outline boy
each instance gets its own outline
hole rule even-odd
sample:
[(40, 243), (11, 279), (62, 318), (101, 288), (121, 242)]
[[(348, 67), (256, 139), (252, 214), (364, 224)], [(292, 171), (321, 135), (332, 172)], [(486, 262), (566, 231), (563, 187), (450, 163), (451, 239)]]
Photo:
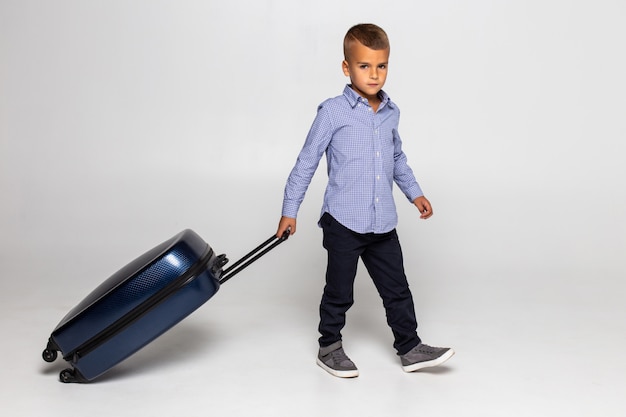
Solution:
[(351, 27), (344, 39), (344, 60), (341, 67), (352, 83), (345, 87), (343, 95), (327, 100), (319, 106), (317, 115), (285, 187), (282, 215), (277, 232), (278, 237), (289, 228), (295, 235), (297, 212), (322, 156), (326, 152), (329, 181), (325, 194), (319, 224), (323, 231), (323, 245), (328, 254), (326, 282), (320, 306), (318, 365), (336, 377), (357, 377), (359, 371), (343, 350), (341, 334), (347, 310), (353, 305), (353, 286), (359, 258), (363, 261), (383, 301), (388, 321), (394, 336), (394, 347), (401, 359), (403, 370), (409, 372), (443, 363), (454, 354), (452, 349), (431, 347), (422, 343), (416, 332), (417, 324), (412, 297), (404, 272), (402, 254), (396, 231), (397, 217), (392, 191), (394, 181), (421, 213), (421, 219), (428, 219), (433, 213), (429, 201), (424, 197), (402, 150), (398, 132), (399, 110), (382, 89), (386, 80), (390, 47), (386, 33), (375, 24), (362, 24)]

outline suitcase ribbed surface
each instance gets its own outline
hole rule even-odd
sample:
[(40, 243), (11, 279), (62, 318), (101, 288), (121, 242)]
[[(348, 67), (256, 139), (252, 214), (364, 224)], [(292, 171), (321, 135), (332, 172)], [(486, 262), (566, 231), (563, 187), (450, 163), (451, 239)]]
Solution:
[(97, 288), (68, 314), (57, 327), (53, 333), (54, 339), (65, 356), (81, 344), (97, 335), (101, 331), (125, 316), (191, 268), (208, 245), (192, 231), (187, 230), (143, 255), (112, 276)]

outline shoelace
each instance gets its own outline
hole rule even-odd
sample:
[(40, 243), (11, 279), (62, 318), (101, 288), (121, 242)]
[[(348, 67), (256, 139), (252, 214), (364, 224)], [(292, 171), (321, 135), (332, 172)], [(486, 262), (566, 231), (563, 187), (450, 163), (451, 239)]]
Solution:
[(440, 348), (438, 348), (423, 344), (422, 344), (418, 347), (417, 351), (420, 353), (428, 354), (431, 355), (436, 353)]
[(338, 364), (342, 364), (344, 361), (348, 361), (351, 365), (353, 363), (341, 348), (330, 353), (334, 363)]

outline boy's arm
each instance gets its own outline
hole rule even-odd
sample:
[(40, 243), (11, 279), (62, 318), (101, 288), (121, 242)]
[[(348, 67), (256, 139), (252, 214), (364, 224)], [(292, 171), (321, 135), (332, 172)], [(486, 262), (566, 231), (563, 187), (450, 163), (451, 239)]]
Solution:
[(397, 130), (393, 130), (394, 150), (394, 181), (405, 195), (410, 203), (411, 201), (422, 212), (426, 207), (430, 208), (430, 205), (427, 199), (420, 200), (420, 206), (416, 203), (421, 196), (422, 198), (424, 194), (419, 184), (416, 179), (412, 170), (408, 164), (406, 155), (402, 149), (402, 141)]
[(332, 136), (332, 126), (327, 109), (320, 105), (315, 119), (307, 136), (305, 143), (289, 176), (285, 187), (283, 200), (282, 215), (276, 235), (280, 238), (286, 229), (291, 227), (290, 234), (295, 234), (296, 230), (296, 219), (297, 213), (305, 195), (307, 189), (318, 166), (319, 162), (327, 147)]
[(433, 214), (432, 207), (428, 199), (424, 195), (412, 171), (407, 162), (407, 158), (402, 149), (402, 142), (397, 130), (394, 130), (394, 145), (395, 149), (394, 160), (394, 180), (407, 197), (417, 208), (421, 214), (420, 219), (429, 219)]

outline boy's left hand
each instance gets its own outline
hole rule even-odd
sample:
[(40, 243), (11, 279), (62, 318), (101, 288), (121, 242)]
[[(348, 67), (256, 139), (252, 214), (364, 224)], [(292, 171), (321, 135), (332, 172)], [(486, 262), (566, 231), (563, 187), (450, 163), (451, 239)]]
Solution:
[(431, 205), (429, 201), (423, 196), (421, 196), (416, 198), (413, 202), (413, 203), (417, 208), (419, 210), (421, 214), (420, 218), (422, 219), (426, 219), (430, 218), (433, 214), (432, 206)]

